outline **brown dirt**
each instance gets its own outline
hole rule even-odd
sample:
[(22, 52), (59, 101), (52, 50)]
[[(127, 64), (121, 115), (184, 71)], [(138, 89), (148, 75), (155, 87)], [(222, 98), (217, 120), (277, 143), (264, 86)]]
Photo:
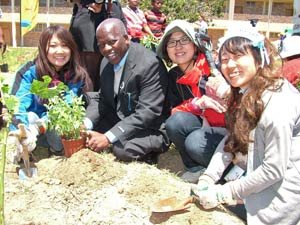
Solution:
[(16, 171), (16, 165), (7, 164), (5, 182), (5, 218), (6, 224), (19, 225), (79, 225), (83, 224), (92, 225), (139, 225), (143, 224), (188, 225), (245, 224), (222, 207), (212, 210), (205, 210), (197, 204), (192, 204), (189, 209), (171, 213), (151, 213), (151, 206), (159, 200), (173, 196), (183, 199), (189, 196), (190, 185), (181, 181), (176, 175), (182, 173), (182, 164), (178, 154), (173, 148), (167, 153), (161, 155), (157, 166), (152, 166), (142, 163), (135, 162), (131, 163), (122, 163), (115, 161), (114, 156), (107, 152), (99, 154), (86, 149), (74, 154), (71, 158), (57, 157), (48, 158), (46, 151), (37, 153), (37, 161), (34, 166), (38, 167), (38, 176), (29, 180), (21, 181), (18, 177)]

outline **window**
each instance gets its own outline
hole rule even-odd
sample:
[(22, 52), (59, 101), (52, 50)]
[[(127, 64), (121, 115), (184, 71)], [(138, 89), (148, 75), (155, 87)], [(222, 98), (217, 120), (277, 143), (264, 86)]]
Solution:
[(42, 23), (38, 23), (32, 31), (33, 32), (42, 32), (45, 28), (46, 30), (47, 24), (43, 23)]
[(248, 1), (246, 3), (246, 7), (249, 8), (254, 8), (256, 6), (256, 2)]

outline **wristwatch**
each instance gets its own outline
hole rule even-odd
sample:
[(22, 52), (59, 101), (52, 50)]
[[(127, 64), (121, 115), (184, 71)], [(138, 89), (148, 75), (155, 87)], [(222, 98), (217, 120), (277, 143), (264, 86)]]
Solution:
[(105, 0), (94, 0), (96, 4), (102, 4), (104, 1)]

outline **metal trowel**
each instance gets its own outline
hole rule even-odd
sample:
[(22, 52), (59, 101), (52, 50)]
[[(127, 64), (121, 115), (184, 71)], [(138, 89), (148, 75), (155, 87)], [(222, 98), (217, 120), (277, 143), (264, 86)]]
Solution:
[(192, 202), (193, 204), (196, 200), (195, 196), (190, 196), (190, 197), (180, 200), (175, 197), (171, 197), (161, 200), (157, 202), (151, 207), (151, 211), (153, 212), (160, 213), (172, 212), (184, 210), (188, 209), (191, 205)]

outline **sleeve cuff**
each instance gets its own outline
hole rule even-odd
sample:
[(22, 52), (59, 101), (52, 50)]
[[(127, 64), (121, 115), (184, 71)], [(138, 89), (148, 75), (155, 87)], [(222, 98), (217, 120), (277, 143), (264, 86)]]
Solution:
[(111, 144), (115, 143), (118, 139), (111, 131), (107, 131), (104, 135), (107, 137)]
[(87, 130), (92, 130), (93, 128), (93, 123), (92, 122), (89, 118), (85, 118), (83, 122)]

